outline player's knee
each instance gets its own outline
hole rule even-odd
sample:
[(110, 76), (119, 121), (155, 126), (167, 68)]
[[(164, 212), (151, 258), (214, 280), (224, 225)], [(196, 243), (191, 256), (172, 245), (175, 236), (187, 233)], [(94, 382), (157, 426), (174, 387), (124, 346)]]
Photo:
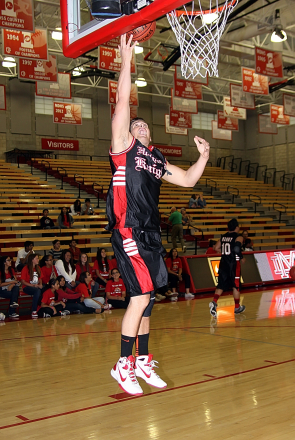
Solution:
[(135, 307), (141, 311), (142, 314), (148, 305), (150, 301), (150, 295), (142, 295), (140, 296), (136, 296), (131, 298), (130, 303), (131, 306)]
[(154, 305), (155, 299), (155, 294), (153, 293), (150, 298), (150, 300), (147, 306), (144, 311), (142, 316), (145, 317), (150, 317), (151, 315), (152, 310)]

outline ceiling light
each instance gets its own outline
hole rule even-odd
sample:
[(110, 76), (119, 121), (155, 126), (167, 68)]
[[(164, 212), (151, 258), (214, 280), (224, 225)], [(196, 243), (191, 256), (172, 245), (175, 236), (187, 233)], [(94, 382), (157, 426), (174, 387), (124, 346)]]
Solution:
[(3, 61), (2, 62), (2, 66), (7, 68), (16, 67), (16, 62), (14, 58), (12, 57), (5, 57)]
[(72, 74), (74, 76), (80, 76), (84, 70), (84, 68), (82, 67), (77, 67), (73, 69)]
[(139, 77), (135, 82), (135, 83), (137, 86), (138, 87), (143, 87), (147, 86), (147, 82), (144, 77)]
[(51, 33), (53, 39), (57, 40), (61, 40), (63, 39), (63, 35), (61, 31), (61, 28), (56, 28), (55, 31), (52, 31), (52, 35)]
[(203, 23), (207, 25), (211, 24), (218, 19), (218, 13), (216, 12), (212, 12), (214, 13), (205, 13), (201, 16)]
[(287, 40), (287, 35), (285, 31), (281, 29), (277, 28), (273, 31), (273, 32), (271, 36), (271, 41), (275, 43), (278, 42), (282, 42), (286, 40)]
[(135, 54), (138, 54), (143, 53), (143, 47), (139, 46), (135, 46)]

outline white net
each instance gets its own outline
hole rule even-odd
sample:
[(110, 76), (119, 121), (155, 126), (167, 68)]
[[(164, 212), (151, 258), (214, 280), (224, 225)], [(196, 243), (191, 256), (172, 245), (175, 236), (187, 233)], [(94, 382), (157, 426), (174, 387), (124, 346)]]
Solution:
[[(218, 76), (218, 60), (220, 39), (224, 31), (228, 17), (238, 2), (238, 0), (226, 0), (220, 7), (217, 0), (214, 3), (210, 0), (210, 6), (206, 11), (202, 11), (201, 0), (190, 2), (189, 5), (183, 6), (181, 11), (175, 10), (166, 15), (172, 29), (180, 46), (181, 54), (181, 67), (182, 75), (187, 79), (192, 79), (199, 75), (203, 77), (210, 76)], [(195, 8), (195, 2), (198, 7), (198, 9)]]

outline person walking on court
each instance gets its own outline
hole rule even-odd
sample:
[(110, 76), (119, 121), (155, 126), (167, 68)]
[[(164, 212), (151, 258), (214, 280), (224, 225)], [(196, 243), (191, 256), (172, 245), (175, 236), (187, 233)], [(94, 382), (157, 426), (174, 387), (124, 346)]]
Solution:
[(240, 277), (241, 271), (240, 266), (240, 262), (243, 258), (241, 250), (243, 239), (239, 234), (239, 225), (237, 220), (234, 218), (228, 222), (228, 232), (222, 236), (220, 240), (216, 243), (215, 248), (216, 252), (222, 254), (219, 269), (218, 284), (212, 302), (209, 303), (210, 313), (213, 317), (217, 317), (217, 301), (224, 291), (229, 290), (233, 290), (233, 294), (235, 303), (235, 308), (234, 313), (237, 314), (244, 312), (245, 306), (240, 304)]
[(184, 243), (183, 234), (182, 214), (174, 207), (172, 207), (171, 210), (171, 214), (169, 218), (169, 220), (172, 224), (171, 237), (173, 248), (177, 248), (177, 238), (178, 238), (181, 244), (183, 252), (186, 252), (186, 247)]
[[(167, 284), (167, 271), (163, 257), (166, 252), (162, 245), (158, 204), (162, 176), (166, 181), (185, 187), (193, 187), (201, 176), (208, 160), (210, 147), (207, 142), (197, 137), (194, 139), (200, 154), (198, 161), (186, 171), (168, 163), (160, 151), (151, 145), (151, 136), (149, 126), (142, 118), (136, 118), (130, 121), (131, 61), (134, 48), (137, 43), (132, 44), (132, 34), (126, 42), (126, 35), (121, 35), (120, 51), (122, 63), (118, 82), (115, 111), (112, 121), (112, 137), (110, 153), (110, 160), (113, 177), (109, 189), (107, 199), (107, 212), (109, 223), (105, 229), (113, 231), (112, 243), (119, 270), (127, 291), (130, 292), (130, 301), (122, 322), (121, 347), (121, 356), (111, 371), (111, 375), (125, 392), (134, 395), (142, 395), (143, 391), (137, 380), (138, 376), (152, 386), (163, 388), (168, 385), (154, 372), (155, 362), (148, 348), (151, 311), (155, 300), (155, 290)], [(136, 359), (132, 356), (133, 346), (136, 340), (137, 348)]]

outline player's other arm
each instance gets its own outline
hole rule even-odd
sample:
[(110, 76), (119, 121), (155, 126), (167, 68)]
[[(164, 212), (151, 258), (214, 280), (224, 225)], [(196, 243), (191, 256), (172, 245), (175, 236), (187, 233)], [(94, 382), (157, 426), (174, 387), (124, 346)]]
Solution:
[(221, 243), (220, 238), (215, 245), (214, 244), (213, 248), (217, 253), (221, 253)]
[(202, 175), (203, 173), (209, 157), (210, 146), (208, 142), (201, 138), (197, 136), (195, 136), (194, 140), (200, 153), (200, 156), (197, 162), (193, 165), (186, 171), (178, 167), (167, 162), (167, 173), (163, 177), (163, 179), (169, 182), (180, 186), (187, 187), (194, 187)]
[(128, 148), (132, 141), (132, 136), (129, 131), (130, 117), (130, 108), (129, 104), (131, 88), (131, 63), (132, 55), (135, 44), (131, 44), (132, 40), (132, 35), (127, 42), (126, 40), (126, 34), (121, 36), (120, 51), (122, 61), (116, 96), (116, 102), (115, 111), (112, 120), (112, 153), (119, 153)]
[(239, 257), (241, 261), (243, 259), (243, 255), (241, 249), (241, 247), (243, 243), (243, 238), (242, 236), (238, 236), (235, 241), (234, 251)]

